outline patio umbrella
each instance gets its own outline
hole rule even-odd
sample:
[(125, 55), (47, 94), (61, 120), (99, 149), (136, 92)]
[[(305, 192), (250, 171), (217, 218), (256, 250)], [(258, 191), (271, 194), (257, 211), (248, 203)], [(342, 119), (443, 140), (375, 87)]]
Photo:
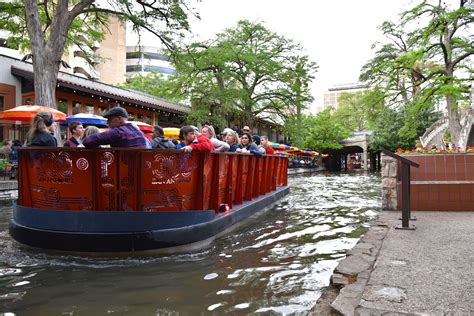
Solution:
[(81, 113), (73, 115), (67, 117), (65, 122), (61, 123), (61, 125), (66, 125), (66, 126), (70, 123), (75, 121), (80, 123), (84, 125), (92, 125), (98, 127), (107, 127), (107, 119), (101, 116), (93, 114)]
[(55, 121), (66, 121), (66, 114), (57, 110), (45, 106), (33, 105), (23, 105), (4, 111), (0, 112), (0, 120), (18, 121), (27, 122), (31, 122), (36, 114), (42, 111), (48, 111), (52, 113)]
[(143, 122), (135, 121), (128, 121), (138, 127), (144, 134), (151, 133), (153, 132), (154, 127), (151, 125)]
[(179, 133), (180, 129), (179, 128), (169, 127), (167, 128), (163, 128), (164, 134), (165, 137), (169, 138), (173, 138), (177, 139), (179, 137)]

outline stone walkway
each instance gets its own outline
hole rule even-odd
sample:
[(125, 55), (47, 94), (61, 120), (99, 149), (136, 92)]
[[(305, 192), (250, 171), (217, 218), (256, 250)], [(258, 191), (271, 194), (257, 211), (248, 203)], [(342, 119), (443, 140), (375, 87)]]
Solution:
[(332, 309), (345, 315), (474, 315), (474, 212), (412, 212), (419, 220), (412, 222), (418, 228), (413, 231), (395, 230), (394, 226), (399, 223), (400, 212), (385, 211), (380, 214), (379, 219), (335, 270), (332, 281), (334, 285), (332, 289), (342, 287), (336, 299), (331, 302)]

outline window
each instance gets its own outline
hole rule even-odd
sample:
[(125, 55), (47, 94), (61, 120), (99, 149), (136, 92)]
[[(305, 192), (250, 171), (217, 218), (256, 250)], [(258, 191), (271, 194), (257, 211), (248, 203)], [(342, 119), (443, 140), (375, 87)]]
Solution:
[(140, 65), (127, 65), (126, 68), (126, 72), (137, 72), (142, 71), (142, 66)]
[(143, 122), (143, 115), (139, 113), (137, 115), (137, 121), (142, 122)]
[(129, 121), (134, 121), (135, 119), (135, 114), (133, 112), (129, 112)]
[(107, 111), (105, 106), (98, 106), (98, 114), (102, 116), (107, 112), (105, 111)]
[(73, 102), (72, 113), (73, 115), (81, 113), (81, 109), (82, 105), (80, 102), (76, 101)]
[(86, 112), (84, 113), (90, 114), (94, 114), (94, 106), (89, 104), (87, 104), (86, 106), (86, 110), (85, 108)]
[(152, 120), (151, 116), (147, 115), (145, 118), (145, 123), (152, 125), (150, 124), (152, 124)]

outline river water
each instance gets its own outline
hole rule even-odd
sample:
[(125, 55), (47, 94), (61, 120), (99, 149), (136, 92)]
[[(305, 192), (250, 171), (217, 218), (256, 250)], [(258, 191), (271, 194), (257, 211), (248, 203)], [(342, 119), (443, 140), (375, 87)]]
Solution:
[(11, 207), (0, 207), (0, 315), (93, 315), (114, 314), (118, 315), (237, 314), (281, 314), (304, 313), (312, 308), (319, 296), (321, 288), (328, 285), (333, 269), (369, 226), (381, 207), (380, 178), (377, 174), (363, 173), (345, 173), (334, 174), (321, 172), (316, 174), (291, 176), (288, 181), (292, 192), (270, 210), (248, 220), (229, 233), (215, 240), (203, 249), (182, 254), (166, 255), (153, 254), (113, 257), (98, 256), (90, 257), (53, 253), (25, 247), (13, 241), (8, 234), (8, 222), (11, 215)]

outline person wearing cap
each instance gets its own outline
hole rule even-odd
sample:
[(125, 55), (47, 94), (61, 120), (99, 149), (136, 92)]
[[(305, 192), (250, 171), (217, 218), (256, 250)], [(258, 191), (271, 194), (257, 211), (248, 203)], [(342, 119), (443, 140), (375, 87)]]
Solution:
[(182, 150), (189, 152), (193, 151), (206, 152), (212, 152), (215, 148), (214, 146), (208, 138), (201, 134), (199, 132), (197, 128), (193, 126), (185, 126), (180, 129), (179, 137), (183, 144)]
[(145, 135), (134, 125), (128, 122), (128, 113), (123, 107), (115, 107), (108, 110), (103, 116), (107, 119), (107, 123), (109, 127), (109, 130), (98, 134), (94, 134), (84, 138), (83, 143), (86, 148), (93, 148), (98, 147), (101, 145), (109, 145), (113, 147), (129, 148), (132, 147), (147, 148), (148, 144)]
[(162, 127), (158, 125), (154, 127), (153, 135), (153, 139), (151, 142), (152, 148), (163, 149), (175, 149), (176, 146), (171, 142), (168, 138), (164, 137), (164, 131)]
[(70, 123), (69, 122), (68, 128), (70, 131), (72, 135), (64, 144), (64, 147), (78, 147), (78, 145), (82, 144), (82, 139), (81, 139), (84, 132), (84, 128), (82, 124), (80, 122), (74, 121)]

